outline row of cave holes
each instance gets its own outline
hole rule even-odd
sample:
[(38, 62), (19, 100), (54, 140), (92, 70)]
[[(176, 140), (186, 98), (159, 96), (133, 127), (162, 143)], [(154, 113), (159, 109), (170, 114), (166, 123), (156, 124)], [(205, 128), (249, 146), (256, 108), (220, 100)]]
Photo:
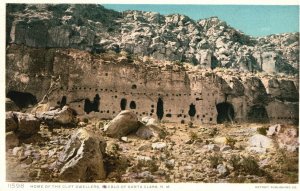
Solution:
[[(192, 94), (185, 94), (187, 93), (182, 94), (178, 93), (180, 94), (171, 94), (169, 95), (179, 97), (184, 96), (192, 96)], [(72, 90), (79, 90), (83, 89), (84, 90), (88, 89), (88, 88), (84, 87), (83, 88), (79, 87), (73, 87)], [(116, 91), (109, 89), (111, 90), (105, 89), (100, 89), (100, 91), (106, 91), (106, 92), (108, 91), (117, 93), (119, 91), (115, 90)], [(202, 93), (198, 93), (194, 93), (194, 96), (198, 96), (196, 95), (199, 94), (201, 97)], [(132, 89), (136, 89), (137, 87), (136, 85), (132, 85)], [(203, 100), (200, 98), (196, 98), (197, 102), (199, 100)], [(147, 95), (146, 93), (136, 93), (138, 94), (142, 94)], [(166, 97), (170, 96), (168, 95), (170, 94), (165, 94)], [(161, 94), (159, 93), (156, 95), (161, 96)], [(124, 94), (126, 94), (126, 92), (121, 92)], [(208, 96), (210, 96), (209, 92), (207, 95)], [(98, 89), (95, 89), (95, 91), (98, 91)], [(133, 92), (130, 92), (130, 94), (133, 94)], [(63, 87), (60, 88), (63, 90)], [(89, 88), (89, 89), (90, 90), (93, 88)], [(211, 95), (214, 96), (214, 94)], [(152, 95), (154, 94), (149, 94)]]
[[(92, 88), (88, 88), (84, 87), (83, 88), (79, 87), (73, 87), (72, 90), (86, 90), (87, 89), (92, 90)], [(113, 90), (109, 89), (111, 90), (105, 89), (100, 89), (100, 91), (108, 91), (113, 92)], [(133, 84), (131, 88), (133, 89), (137, 89), (137, 87), (134, 83), (134, 86)], [(62, 87), (59, 89), (63, 90), (65, 88)], [(95, 91), (98, 91), (98, 89), (95, 89)], [(118, 92), (116, 89), (114, 92)]]
[[(13, 91), (9, 91), (6, 96), (7, 97), (14, 101), (17, 106), (22, 109), (28, 107), (29, 105), (33, 105), (37, 104), (37, 100), (35, 96), (30, 93), (24, 92)], [(216, 105), (218, 114), (217, 117), (217, 123), (222, 123), (226, 121), (234, 121), (234, 110), (233, 105), (227, 102), (223, 102)], [(247, 117), (248, 121), (253, 122), (269, 122), (268, 114), (264, 106), (256, 105), (251, 107), (249, 113), (248, 111)], [(84, 103), (84, 112), (89, 113), (92, 111), (99, 112), (100, 102), (100, 95), (96, 94), (92, 102), (87, 98)], [(160, 97), (157, 102), (157, 107), (156, 114), (159, 120), (163, 119), (164, 113), (163, 100)], [(196, 109), (194, 104), (191, 104), (188, 112), (190, 117), (194, 117), (196, 113)], [(67, 99), (64, 95), (59, 103), (58, 101), (59, 106), (62, 107), (67, 104)], [(121, 110), (126, 109), (127, 101), (124, 97), (120, 104)], [(136, 109), (136, 103), (132, 100), (128, 106), (132, 109)], [(291, 118), (279, 117), (276, 119), (289, 119)], [(166, 117), (171, 117), (170, 114), (166, 114)]]
[[(231, 122), (234, 121), (234, 110), (233, 105), (227, 102), (223, 102), (216, 105), (218, 114), (217, 117), (217, 123)], [(252, 122), (269, 122), (269, 118), (267, 112), (265, 108), (261, 106), (252, 106), (251, 110), (250, 111), (247, 116), (248, 120)], [(99, 112), (100, 101), (100, 97), (97, 93), (92, 103), (88, 98), (86, 98), (84, 104), (84, 110), (87, 114), (91, 112), (92, 111)], [(163, 98), (159, 98), (157, 102), (157, 107), (156, 114), (158, 119), (161, 120), (164, 116), (164, 103), (162, 99)], [(191, 118), (195, 117), (196, 113), (196, 108), (194, 104), (190, 104), (188, 113)], [(127, 99), (123, 98), (122, 97), (120, 104), (120, 106), (121, 110), (125, 110), (127, 106)], [(136, 105), (135, 101), (131, 101), (129, 105), (130, 110), (131, 109), (136, 109)], [(65, 103), (66, 105), (66, 99), (65, 95), (62, 99), (61, 104), (60, 102), (61, 108)], [(165, 117), (172, 117), (172, 114), (167, 113)], [(153, 105), (152, 106), (151, 112), (150, 116), (154, 112)], [(180, 113), (177, 117), (181, 117)], [(214, 119), (210, 118), (210, 122)], [(197, 118), (199, 118), (199, 115), (197, 115)], [(186, 118), (185, 114), (183, 117)], [(109, 110), (106, 112), (109, 113)], [(103, 113), (103, 111), (100, 112)]]

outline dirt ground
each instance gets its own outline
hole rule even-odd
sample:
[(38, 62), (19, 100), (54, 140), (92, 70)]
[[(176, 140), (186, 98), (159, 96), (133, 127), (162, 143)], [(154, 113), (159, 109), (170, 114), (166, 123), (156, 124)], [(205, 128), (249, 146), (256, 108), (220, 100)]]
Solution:
[[(124, 141), (108, 137), (103, 134), (107, 142), (106, 154), (104, 163), (107, 173), (107, 177), (105, 182), (195, 182), (214, 183), (218, 182), (225, 183), (294, 183), (298, 182), (298, 152), (288, 152), (275, 146), (264, 153), (255, 153), (247, 150), (249, 138), (258, 133), (258, 128), (271, 126), (267, 124), (226, 124), (193, 126), (185, 124), (162, 123), (158, 126), (162, 130), (159, 135), (148, 140), (144, 140), (133, 134), (127, 135), (127, 141)], [(51, 182), (59, 182), (59, 170), (57, 166), (57, 160), (66, 143), (72, 134), (77, 128), (60, 127), (56, 128), (52, 128), (42, 125), (39, 133), (27, 139), (21, 140), (19, 146), (6, 151), (6, 181)], [(85, 128), (102, 128), (105, 121), (90, 120), (88, 123), (84, 124)], [(161, 144), (163, 148), (157, 149), (153, 148), (153, 143)], [(99, 179), (94, 182), (103, 182)]]

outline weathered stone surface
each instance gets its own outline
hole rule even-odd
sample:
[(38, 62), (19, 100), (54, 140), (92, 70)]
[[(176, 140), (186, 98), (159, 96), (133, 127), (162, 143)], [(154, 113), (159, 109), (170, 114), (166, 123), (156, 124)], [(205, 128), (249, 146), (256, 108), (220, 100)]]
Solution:
[(267, 136), (271, 136), (276, 135), (280, 132), (281, 128), (281, 125), (279, 124), (277, 124), (269, 127), (267, 132)]
[(233, 149), (228, 145), (225, 145), (221, 147), (220, 150), (220, 151), (224, 152), (225, 151), (229, 151)]
[(221, 164), (220, 163), (217, 167), (217, 169), (218, 173), (222, 176), (226, 176), (228, 173), (228, 171), (225, 165)]
[(62, 165), (59, 176), (61, 180), (71, 182), (89, 182), (97, 180), (101, 180), (105, 178), (106, 174), (103, 163), (103, 154), (105, 153), (106, 143), (104, 139), (100, 136), (99, 132), (94, 132), (81, 128), (76, 131), (68, 142), (60, 156), (59, 161)]
[[(8, 36), (6, 56), (7, 73), (6, 78), (6, 92), (17, 91), (25, 91), (31, 93), (40, 101), (46, 94), (51, 108), (66, 104), (75, 109), (78, 114), (101, 119), (112, 119), (120, 110), (121, 101), (125, 99), (124, 109), (131, 108), (138, 117), (150, 116), (156, 120), (188, 124), (191, 120), (195, 125), (202, 123), (217, 123), (218, 116), (227, 116), (232, 121), (291, 123), (298, 124), (298, 102), (298, 74), (299, 33), (274, 35), (258, 38), (254, 38), (234, 29), (216, 17), (195, 21), (183, 15), (163, 15), (137, 11), (126, 11), (122, 14), (108, 10), (99, 5), (47, 5), (39, 6), (26, 4), (22, 10), (14, 8), (18, 5), (9, 5), (7, 24), (7, 32)], [(232, 108), (224, 108), (221, 112), (216, 109), (216, 104), (225, 103), (232, 104)], [(189, 107), (192, 103), (196, 108), (191, 116)]]
[(154, 134), (151, 128), (150, 128), (146, 126), (143, 126), (139, 128), (136, 133), (137, 136), (143, 139), (150, 139), (153, 135), (154, 137)]
[(18, 126), (18, 122), (16, 117), (13, 112), (6, 112), (6, 132), (13, 131), (17, 130)]
[(291, 152), (295, 152), (298, 150), (299, 146), (299, 136), (298, 129), (292, 128), (281, 128), (277, 136), (277, 140), (279, 147), (279, 148), (286, 149), (286, 150)]
[(226, 145), (228, 141), (226, 137), (222, 137), (218, 136), (214, 138), (214, 142), (217, 144), (224, 145)]
[[(270, 73), (279, 72), (294, 73), (297, 71), (299, 38), (297, 33), (274, 35), (258, 38), (251, 37), (231, 27), (225, 22), (215, 17), (200, 20), (197, 22), (183, 15), (178, 16), (170, 15), (164, 16), (156, 13), (154, 18), (151, 13), (138, 11), (126, 11), (121, 14), (112, 10), (108, 10), (100, 5), (79, 5), (75, 7), (62, 5), (49, 5), (42, 7), (37, 7), (33, 5), (27, 5), (25, 9), (16, 13), (16, 9), (12, 8), (7, 12), (10, 17), (7, 26), (8, 42), (36, 47), (54, 47), (65, 48), (67, 47), (98, 52), (105, 50), (117, 50), (121, 49), (133, 53), (141, 55), (149, 55), (160, 60), (180, 60), (190, 62), (204, 68), (213, 68), (217, 66), (236, 68), (243, 71), (264, 71)], [(45, 14), (35, 14), (34, 9), (38, 9)], [(102, 34), (107, 32), (109, 35)], [(13, 7), (17, 5), (9, 5)]]
[(167, 145), (165, 142), (155, 142), (157, 143), (152, 143), (152, 148), (155, 149), (160, 150), (164, 149)]
[(18, 146), (19, 144), (19, 140), (17, 135), (13, 132), (7, 132), (5, 137), (6, 143), (6, 149), (10, 149)]
[(245, 149), (249, 152), (259, 153), (264, 154), (267, 152), (267, 149), (262, 147), (248, 147)]
[(151, 117), (143, 117), (141, 121), (147, 126), (153, 126), (151, 125), (158, 126), (158, 124), (157, 120)]
[(13, 113), (17, 119), (18, 123), (18, 128), (16, 131), (19, 136), (23, 137), (27, 137), (37, 133), (40, 129), (40, 120), (34, 116), (30, 114), (26, 113), (16, 112)]
[(6, 97), (5, 107), (6, 111), (20, 111), (20, 109), (11, 99), (7, 98)]
[(76, 117), (73, 110), (67, 106), (64, 106), (62, 109), (58, 108), (58, 109), (45, 112), (39, 113), (36, 114), (37, 117), (45, 122), (50, 125), (58, 124), (63, 125), (74, 124), (75, 122)]
[(210, 145), (206, 145), (203, 147), (210, 151), (220, 151), (220, 147), (218, 145), (214, 144), (208, 144)]
[(271, 149), (275, 147), (274, 146), (273, 140), (265, 136), (260, 134), (257, 134), (250, 137), (248, 142), (250, 147), (254, 147), (265, 148)]
[(119, 138), (137, 130), (141, 124), (140, 123), (137, 118), (137, 117), (133, 112), (128, 110), (123, 110), (125, 111), (122, 111), (111, 121), (104, 127), (105, 134), (111, 137)]

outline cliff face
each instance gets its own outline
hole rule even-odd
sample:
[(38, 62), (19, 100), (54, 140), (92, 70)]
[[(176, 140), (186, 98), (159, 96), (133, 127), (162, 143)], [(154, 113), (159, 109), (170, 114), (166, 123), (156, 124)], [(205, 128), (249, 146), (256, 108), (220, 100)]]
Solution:
[[(164, 16), (154, 13), (130, 11), (121, 14), (95, 5), (18, 5), (8, 4), (7, 9), (7, 32), (6, 73), (6, 95), (17, 103), (24, 103), (18, 107), (33, 105), (41, 101), (50, 105), (60, 107), (68, 103), (79, 115), (109, 119), (117, 115), (122, 110), (131, 108), (139, 117), (150, 116), (167, 121), (183, 123), (190, 121), (197, 123), (221, 123), (226, 121), (273, 122), (298, 122), (298, 80), (296, 76), (274, 75), (274, 72), (298, 73), (298, 34), (275, 35), (258, 39), (254, 39), (235, 30), (216, 18), (212, 18), (196, 22), (183, 15)], [(256, 74), (251, 71), (266, 71)], [(183, 60), (193, 64), (182, 64)]]
[(261, 38), (253, 38), (227, 25), (226, 22), (220, 20), (216, 17), (195, 21), (186, 16), (177, 14), (165, 16), (152, 12), (128, 11), (121, 13), (106, 9), (100, 5), (35, 5), (7, 4), (7, 43), (23, 44), (30, 47), (41, 48), (74, 48), (88, 51), (98, 53), (110, 50), (118, 51), (122, 50), (139, 55), (155, 57), (155, 59), (188, 62), (203, 68), (213, 68), (217, 67), (236, 68), (243, 71), (264, 71), (268, 73), (278, 73), (297, 74), (299, 66), (299, 33), (272, 35)]

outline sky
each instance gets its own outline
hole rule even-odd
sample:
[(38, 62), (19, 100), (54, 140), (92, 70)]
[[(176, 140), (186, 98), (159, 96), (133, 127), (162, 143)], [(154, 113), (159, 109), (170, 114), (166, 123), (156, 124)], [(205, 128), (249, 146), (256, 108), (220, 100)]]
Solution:
[(272, 5), (167, 5), (149, 4), (145, 5), (139, 4), (104, 4), (104, 7), (118, 11), (133, 10), (150, 11), (159, 13), (165, 15), (177, 13), (186, 15), (195, 20), (216, 16), (225, 21), (231, 26), (249, 35), (256, 37), (289, 32), (299, 32), (299, 7), (295, 5), (294, 6)]

